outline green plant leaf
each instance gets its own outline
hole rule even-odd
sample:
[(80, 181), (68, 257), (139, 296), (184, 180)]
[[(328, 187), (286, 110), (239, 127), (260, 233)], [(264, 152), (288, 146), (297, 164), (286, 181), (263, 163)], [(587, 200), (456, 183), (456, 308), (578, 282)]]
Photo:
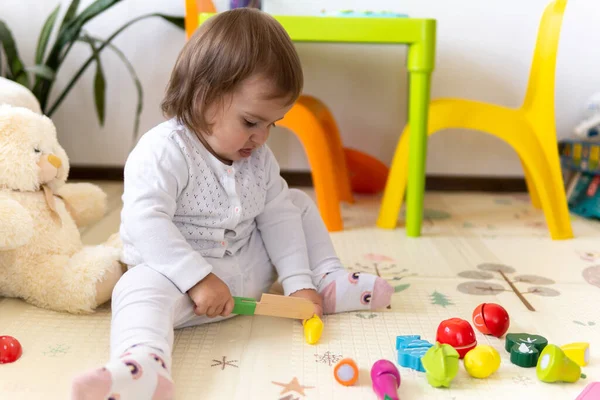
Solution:
[(54, 47), (59, 46), (54, 57), (63, 56), (59, 59), (62, 61), (67, 54), (60, 54), (60, 50), (66, 45), (75, 41), (80, 37), (81, 29), (85, 24), (98, 15), (104, 12), (122, 0), (96, 0), (79, 14), (72, 18), (61, 31), (58, 36)]
[(40, 33), (38, 40), (35, 57), (35, 64), (39, 65), (42, 63), (48, 42), (50, 36), (54, 26), (60, 7), (59, 4), (54, 10), (48, 17), (43, 26)]
[(23, 64), (18, 54), (17, 47), (11, 32), (3, 20), (0, 20), (0, 43), (4, 49), (5, 54), (6, 56), (7, 68), (10, 73), (10, 79), (17, 82), (26, 87), (29, 87), (29, 81)]
[[(75, 16), (58, 32), (57, 37), (47, 58), (45, 64), (52, 69), (57, 72), (72, 46), (74, 42), (79, 39), (82, 27), (93, 18), (107, 10), (122, 0), (96, 0), (86, 8), (78, 15)], [(40, 102), (41, 107), (44, 113), (48, 116), (47, 107), (48, 98), (54, 81), (50, 81), (42, 79), (37, 79), (33, 89), (33, 92)]]
[(171, 16), (162, 14), (159, 14), (160, 17), (171, 23), (175, 25), (183, 30), (185, 30), (185, 21), (184, 17)]
[(56, 75), (54, 71), (45, 65), (41, 64), (30, 67), (26, 67), (26, 71), (33, 73), (37, 76), (43, 77), (44, 78), (48, 80), (54, 80)]
[(103, 71), (100, 63), (97, 61), (97, 66), (94, 83), (94, 95), (97, 113), (100, 124), (102, 126), (104, 125), (105, 117), (105, 101), (106, 83)]
[(106, 81), (103, 70), (100, 55), (96, 47), (95, 40), (85, 34), (79, 39), (89, 44), (92, 50), (93, 56), (96, 63), (96, 71), (94, 79), (94, 96), (96, 111), (100, 125), (103, 126), (105, 121), (106, 101), (105, 103), (106, 91)]
[[(94, 55), (89, 57), (75, 74), (63, 91), (52, 105), (47, 111), (44, 109), (45, 114), (50, 117), (61, 103), (72, 88), (88, 67), (94, 60)], [(118, 29), (106, 39), (104, 40), (102, 45), (98, 47), (97, 52), (101, 52), (105, 47), (109, 45), (112, 40), (131, 25), (144, 19), (155, 17), (164, 17), (164, 15), (159, 13), (153, 13), (140, 16), (133, 19), (122, 26)]]
[[(140, 80), (133, 66), (122, 51), (112, 44), (108, 43), (107, 46), (121, 59), (128, 71), (135, 85), (137, 93), (137, 101), (132, 143), (135, 144), (138, 136), (139, 130), (139, 122), (141, 114), (143, 107), (143, 88)], [(98, 38), (87, 36), (89, 37), (98, 43), (104, 44), (104, 40)]]
[(79, 6), (80, 0), (73, 0), (69, 6), (64, 16), (58, 31), (61, 31), (63, 28), (65, 26), (72, 20), (76, 13)]

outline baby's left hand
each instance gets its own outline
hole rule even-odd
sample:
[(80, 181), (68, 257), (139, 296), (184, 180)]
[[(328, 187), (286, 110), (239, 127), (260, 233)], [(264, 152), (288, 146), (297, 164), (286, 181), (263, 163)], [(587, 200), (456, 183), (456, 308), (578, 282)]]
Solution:
[(322, 298), (320, 294), (316, 290), (310, 289), (303, 289), (290, 294), (290, 297), (297, 297), (306, 299), (310, 301), (315, 304), (315, 312), (321, 319), (323, 316), (323, 309)]

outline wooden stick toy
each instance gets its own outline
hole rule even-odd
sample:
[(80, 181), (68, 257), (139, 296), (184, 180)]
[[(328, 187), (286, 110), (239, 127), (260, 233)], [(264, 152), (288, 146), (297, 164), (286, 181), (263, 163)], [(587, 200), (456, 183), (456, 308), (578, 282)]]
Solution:
[(314, 304), (307, 299), (277, 295), (268, 294), (264, 293), (259, 302), (252, 298), (234, 297), (235, 304), (232, 313), (243, 315), (263, 315), (304, 320), (310, 319), (314, 314)]

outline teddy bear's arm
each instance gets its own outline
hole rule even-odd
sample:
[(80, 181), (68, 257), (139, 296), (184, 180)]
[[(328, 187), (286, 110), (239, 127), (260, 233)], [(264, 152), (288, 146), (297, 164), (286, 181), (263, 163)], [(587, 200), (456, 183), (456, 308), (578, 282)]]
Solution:
[(67, 208), (78, 227), (82, 227), (100, 220), (104, 215), (106, 211), (106, 206), (107, 194), (99, 187), (90, 183), (70, 183), (62, 186), (56, 193), (68, 204)]
[(29, 212), (14, 199), (0, 197), (0, 249), (5, 251), (15, 249), (28, 243), (32, 237), (34, 232), (34, 226), (32, 218)]

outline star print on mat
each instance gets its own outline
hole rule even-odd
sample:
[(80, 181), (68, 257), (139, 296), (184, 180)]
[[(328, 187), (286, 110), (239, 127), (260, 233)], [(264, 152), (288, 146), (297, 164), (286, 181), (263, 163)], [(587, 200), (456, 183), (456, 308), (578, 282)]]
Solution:
[(212, 366), (210, 367), (221, 366), (221, 370), (224, 370), (226, 366), (231, 366), (237, 368), (239, 367), (233, 363), (238, 363), (238, 360), (232, 360), (228, 361), (226, 360), (226, 356), (222, 356), (222, 360), (217, 360), (213, 359), (214, 364), (210, 365)]
[(288, 392), (295, 392), (303, 396), (305, 396), (304, 389), (311, 389), (315, 387), (301, 385), (296, 377), (295, 377), (288, 383), (281, 383), (273, 381), (271, 382), (276, 385), (281, 386), (284, 388), (280, 394), (284, 394)]

